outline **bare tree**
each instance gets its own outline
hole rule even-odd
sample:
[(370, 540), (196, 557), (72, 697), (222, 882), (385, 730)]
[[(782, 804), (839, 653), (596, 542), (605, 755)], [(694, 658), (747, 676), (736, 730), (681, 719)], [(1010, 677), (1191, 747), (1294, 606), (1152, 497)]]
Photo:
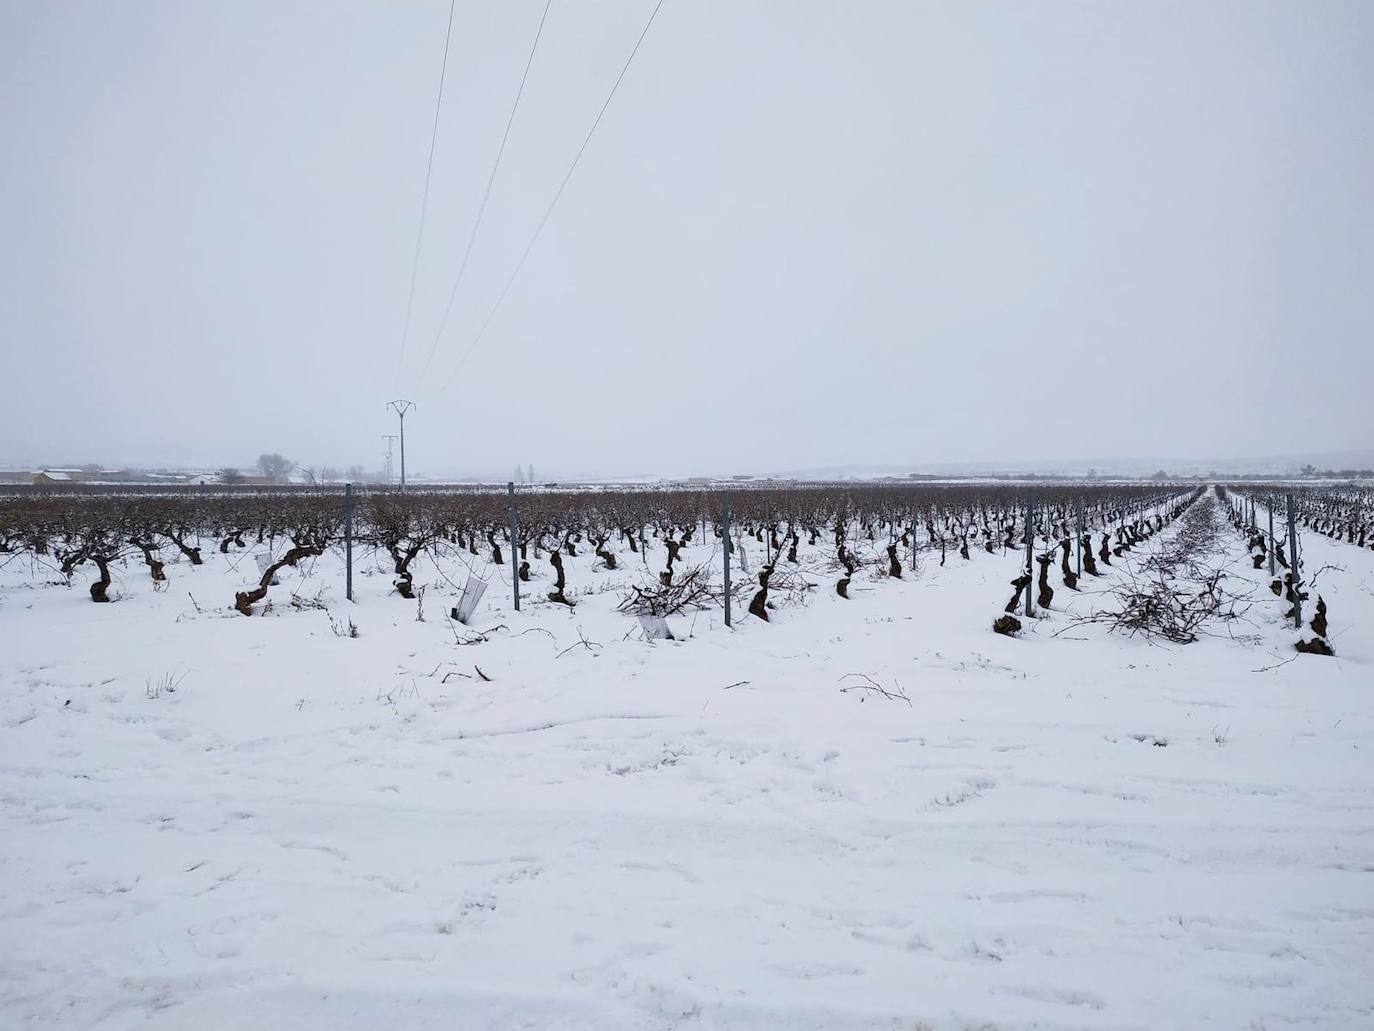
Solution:
[(278, 453), (266, 453), (259, 456), (256, 464), (259, 471), (262, 475), (269, 478), (275, 483), (285, 483), (296, 466), (295, 462)]

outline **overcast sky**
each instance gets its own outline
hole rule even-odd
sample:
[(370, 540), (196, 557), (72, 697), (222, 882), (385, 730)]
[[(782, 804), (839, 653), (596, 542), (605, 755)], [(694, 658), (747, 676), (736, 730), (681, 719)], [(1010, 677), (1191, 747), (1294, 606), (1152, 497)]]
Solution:
[(446, 332), (436, 335), (545, 0), (457, 1), (410, 338), (401, 346), (449, 2), (257, 2), (0, 0), (0, 463), (245, 464), (274, 449), (305, 463), (379, 466), (394, 396), (418, 403), (406, 424), (409, 468), (434, 474), (503, 473), (520, 461), (547, 475), (763, 471), (828, 465), (1145, 455), (1220, 457), (1374, 447), (1374, 3), (1042, 3), (666, 0), (529, 259), (477, 347), (471, 347), (650, 14), (656, 0), (553, 0), (500, 171)]

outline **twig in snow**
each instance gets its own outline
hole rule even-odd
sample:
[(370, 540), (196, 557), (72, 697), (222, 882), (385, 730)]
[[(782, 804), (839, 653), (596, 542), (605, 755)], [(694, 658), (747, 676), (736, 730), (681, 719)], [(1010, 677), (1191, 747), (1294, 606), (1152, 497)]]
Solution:
[[(851, 677), (861, 677), (866, 682), (845, 686), (840, 689), (843, 694), (853, 691), (873, 693), (889, 700), (903, 700), (911, 707), (912, 702), (900, 685), (894, 681), (894, 690), (889, 690), (883, 687), (866, 674), (860, 673), (849, 673), (842, 676), (841, 680)], [(860, 701), (864, 700), (867, 695), (860, 695)]]
[(466, 646), (487, 643), (488, 635), (500, 630), (508, 630), (507, 625), (499, 624), (485, 631), (478, 632), (466, 638), (460, 637), (452, 620), (445, 618), (455, 638), (455, 644), (459, 646)]
[(1346, 572), (1345, 567), (1332, 563), (1328, 563), (1317, 570), (1305, 584), (1309, 587), (1315, 587), (1319, 576), (1328, 570), (1339, 572)]
[(556, 638), (551, 631), (541, 627), (532, 627), (523, 631), (516, 636), (523, 636), (528, 633), (537, 632), (546, 634), (554, 642), (554, 646), (557, 647), (557, 643)]
[(580, 640), (557, 654), (554, 658), (559, 658), (568, 652), (580, 646), (581, 646), (594, 653), (598, 649), (602, 647), (600, 643), (587, 640), (579, 624), (577, 630)]
[(1255, 673), (1260, 673), (1275, 670), (1296, 660), (1301, 653), (1298, 653), (1287, 659), (1268, 666), (1265, 666), (1251, 671)]

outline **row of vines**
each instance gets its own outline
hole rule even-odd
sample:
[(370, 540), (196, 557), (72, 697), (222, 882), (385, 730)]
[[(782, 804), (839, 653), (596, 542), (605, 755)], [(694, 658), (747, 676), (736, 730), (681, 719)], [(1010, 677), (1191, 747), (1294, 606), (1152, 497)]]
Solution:
[(94, 602), (110, 601), (111, 567), (120, 562), (140, 564), (155, 584), (166, 584), (170, 556), (197, 567), (210, 555), (263, 546), (274, 556), (257, 581), (236, 592), (233, 608), (253, 615), (281, 569), (344, 547), (346, 529), (353, 546), (385, 555), (397, 597), (414, 597), (414, 567), (419, 557), (458, 550), (500, 567), (515, 562), (517, 578), (526, 583), (545, 565), (549, 601), (572, 606), (564, 558), (589, 552), (597, 569), (614, 570), (624, 560), (663, 555), (649, 588), (637, 590), (632, 602), (637, 611), (663, 614), (685, 604), (719, 601), (720, 590), (704, 587), (706, 564), (749, 539), (762, 546), (764, 560), (755, 570), (745, 569), (750, 613), (767, 620), (771, 593), (819, 587), (792, 572), (803, 568), (833, 575), (832, 590), (846, 598), (853, 578), (866, 568), (875, 578), (902, 577), (906, 564), (922, 555), (970, 562), (973, 553), (1020, 551), (1026, 538), (1041, 540), (1041, 605), (1048, 605), (1047, 569), (1057, 548), (1066, 585), (1074, 586), (1078, 573), (1069, 565), (1069, 542), (1081, 529), (1101, 532), (1101, 542), (1080, 541), (1089, 575), (1103, 562), (1159, 528), (1183, 495), (1180, 488), (1158, 485), (922, 485), (826, 485), (730, 490), (730, 539), (725, 539), (721, 492), (678, 490), (521, 491), (513, 540), (506, 493), (490, 490), (369, 491), (355, 494), (351, 524), (345, 527), (345, 499), (339, 490), (135, 491), (13, 491), (0, 498), (0, 558), (26, 556), (70, 579), (85, 567), (94, 570), (89, 595)]
[(1244, 537), (1255, 570), (1268, 569), (1270, 591), (1288, 607), (1283, 615), (1299, 631), (1310, 631), (1310, 636), (1301, 636), (1295, 646), (1299, 652), (1321, 655), (1334, 655), (1330, 640), (1327, 600), (1318, 592), (1311, 608), (1306, 608), (1322, 570), (1308, 571), (1302, 548), (1303, 535), (1315, 533), (1342, 544), (1374, 549), (1374, 491), (1356, 487), (1312, 487), (1296, 490), (1285, 485), (1261, 484), (1239, 489), (1216, 488), (1220, 500), (1226, 505), (1231, 526)]

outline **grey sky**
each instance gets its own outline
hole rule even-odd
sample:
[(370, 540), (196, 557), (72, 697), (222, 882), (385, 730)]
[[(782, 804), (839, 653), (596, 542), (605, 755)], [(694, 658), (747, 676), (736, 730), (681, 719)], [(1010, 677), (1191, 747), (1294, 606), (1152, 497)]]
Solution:
[(458, 1), (408, 360), (398, 359), (448, 2), (0, 2), (0, 343), (6, 387), (0, 414), (0, 462), (77, 460), (244, 465), (268, 449), (311, 463), (377, 465), (392, 396), (419, 403), (407, 424), (411, 468), (436, 473), (502, 472), (523, 461), (546, 473), (685, 472), (1112, 454), (1237, 455), (1370, 447), (1374, 352), (1374, 3), (1001, 4), (667, 0), (560, 203), (481, 345), (458, 367), (647, 18), (655, 0), (555, 0), (466, 280), (432, 365), (422, 372), (544, 0)]

